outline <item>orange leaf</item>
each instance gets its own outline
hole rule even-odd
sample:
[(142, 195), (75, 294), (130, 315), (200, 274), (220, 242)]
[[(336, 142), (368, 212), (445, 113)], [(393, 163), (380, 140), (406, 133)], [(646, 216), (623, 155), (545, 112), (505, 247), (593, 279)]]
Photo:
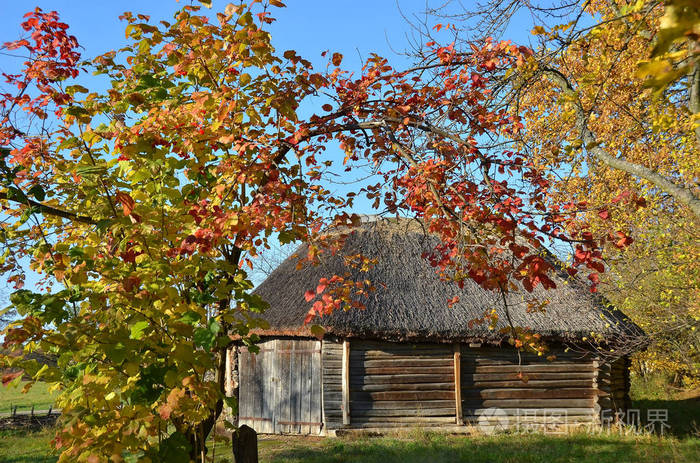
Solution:
[(332, 57), (332, 61), (333, 65), (338, 66), (340, 65), (342, 61), (343, 55), (339, 53), (333, 53)]
[(122, 204), (123, 212), (125, 216), (130, 216), (135, 206), (135, 202), (133, 198), (129, 194), (122, 192), (118, 192), (116, 195), (116, 200)]

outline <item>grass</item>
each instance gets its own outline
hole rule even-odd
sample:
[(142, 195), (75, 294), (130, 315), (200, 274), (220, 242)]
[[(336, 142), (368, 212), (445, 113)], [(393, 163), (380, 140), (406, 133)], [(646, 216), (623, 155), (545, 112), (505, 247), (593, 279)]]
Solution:
[[(700, 392), (690, 393), (669, 389), (662, 379), (653, 377), (645, 380), (635, 377), (632, 388), (633, 408), (639, 408), (644, 418), (647, 409), (668, 409), (670, 429), (668, 436), (642, 435), (622, 435), (610, 432), (576, 433), (566, 435), (514, 434), (451, 436), (415, 430), (392, 436), (370, 438), (364, 437), (330, 438), (283, 436), (260, 436), (259, 445), (260, 461), (276, 463), (353, 463), (474, 462), (544, 462), (548, 463), (567, 462), (618, 463), (643, 461), (656, 462), (700, 462)], [(58, 458), (49, 454), (49, 443), (53, 435), (51, 429), (38, 432), (14, 431), (0, 431), (0, 463), (54, 463)], [(48, 408), (52, 401), (44, 384), (38, 384), (27, 394), (21, 394), (19, 389), (0, 389), (0, 411), (9, 407), (9, 401), (19, 405)], [(231, 461), (230, 443), (222, 443), (215, 446), (216, 462)]]
[[(646, 461), (651, 462), (700, 462), (700, 439), (650, 436), (625, 436), (603, 433), (558, 436), (537, 434), (523, 435), (502, 434), (490, 436), (449, 436), (426, 432), (413, 431), (401, 436), (370, 438), (325, 438), (282, 436), (261, 436), (259, 443), (260, 461), (275, 463), (366, 463), (463, 462), (562, 463), (566, 462), (617, 463)], [(47, 448), (52, 434), (48, 431), (33, 433), (15, 431), (0, 433), (0, 463), (54, 463), (58, 458), (48, 455)], [(230, 445), (221, 444), (216, 448), (217, 462), (231, 461)]]
[(21, 382), (18, 386), (10, 385), (6, 387), (0, 386), (0, 414), (10, 412), (10, 407), (18, 406), (18, 411), (29, 410), (33, 404), (36, 410), (46, 410), (53, 405), (54, 399), (54, 395), (48, 391), (48, 384), (41, 382), (36, 383), (27, 393), (21, 393), (25, 382)]
[(50, 429), (37, 432), (19, 431), (0, 431), (0, 463), (53, 463), (57, 461), (57, 457), (50, 455), (49, 445), (50, 441), (53, 437), (53, 433)]

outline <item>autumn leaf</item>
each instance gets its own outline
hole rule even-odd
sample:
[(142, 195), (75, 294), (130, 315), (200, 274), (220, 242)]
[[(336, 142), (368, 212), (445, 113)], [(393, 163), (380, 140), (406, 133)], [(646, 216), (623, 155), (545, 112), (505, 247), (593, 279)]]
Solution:
[(332, 58), (332, 63), (334, 66), (338, 66), (341, 64), (343, 57), (343, 55), (339, 53), (333, 53)]
[(131, 215), (135, 206), (135, 202), (133, 198), (127, 193), (123, 192), (117, 192), (116, 199), (120, 204), (121, 202), (124, 215), (127, 216)]

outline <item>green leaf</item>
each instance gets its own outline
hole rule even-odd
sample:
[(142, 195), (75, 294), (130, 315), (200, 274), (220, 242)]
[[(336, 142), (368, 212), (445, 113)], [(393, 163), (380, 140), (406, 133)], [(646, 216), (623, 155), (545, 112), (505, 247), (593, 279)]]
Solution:
[(158, 451), (159, 461), (174, 463), (188, 463), (190, 446), (186, 437), (181, 433), (176, 431), (161, 442)]
[(149, 321), (139, 321), (132, 325), (131, 324), (131, 328), (130, 339), (142, 339), (144, 332), (149, 325)]

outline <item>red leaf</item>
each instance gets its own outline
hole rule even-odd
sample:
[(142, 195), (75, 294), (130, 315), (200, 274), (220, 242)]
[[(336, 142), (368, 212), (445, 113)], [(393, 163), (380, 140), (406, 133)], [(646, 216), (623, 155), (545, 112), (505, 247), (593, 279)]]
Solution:
[(601, 219), (606, 220), (609, 218), (609, 211), (606, 209), (604, 209), (600, 211), (599, 210), (598, 214)]
[(326, 289), (327, 285), (326, 283), (320, 282), (316, 289), (316, 294), (320, 294)]
[(329, 112), (332, 110), (332, 106), (329, 104), (324, 104), (322, 107), (323, 110)]
[(307, 290), (304, 296), (306, 301), (309, 302), (315, 298), (315, 295), (313, 291), (309, 290)]

